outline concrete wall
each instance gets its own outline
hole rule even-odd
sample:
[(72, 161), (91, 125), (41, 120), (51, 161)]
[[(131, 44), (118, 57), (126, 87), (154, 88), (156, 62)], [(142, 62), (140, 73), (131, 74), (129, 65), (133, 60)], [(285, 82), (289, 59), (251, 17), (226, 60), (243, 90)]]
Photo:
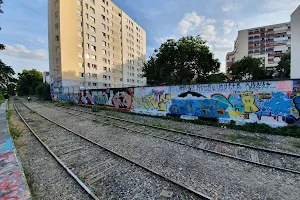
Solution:
[(66, 94), (53, 94), (53, 100), (70, 101), (80, 105), (103, 106), (137, 113), (164, 116), (176, 116), (185, 119), (196, 119), (200, 118), (207, 119), (216, 119), (221, 123), (228, 123), (232, 120), (240, 124), (256, 122), (259, 123), (264, 123), (274, 127), (292, 125), (300, 125), (300, 80), (287, 80), (285, 81), (238, 82), (215, 84), (188, 85), (168, 86), (128, 88), (93, 90), (87, 90), (83, 91), (79, 94), (70, 95)]
[(299, 67), (300, 59), (300, 5), (294, 12), (291, 16), (291, 39), (291, 78), (297, 79), (295, 78), (300, 78), (300, 65)]

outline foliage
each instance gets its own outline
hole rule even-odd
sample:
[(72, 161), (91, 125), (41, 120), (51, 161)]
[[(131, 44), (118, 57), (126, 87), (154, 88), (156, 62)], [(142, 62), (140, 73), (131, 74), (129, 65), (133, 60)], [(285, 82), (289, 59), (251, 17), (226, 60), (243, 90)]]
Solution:
[(265, 68), (261, 66), (261, 60), (258, 58), (254, 58), (251, 56), (246, 56), (240, 60), (235, 62), (229, 67), (228, 71), (231, 75), (232, 73), (232, 78), (234, 81), (247, 80), (258, 80), (271, 79), (273, 74), (273, 71), (269, 71), (265, 69)]
[(7, 92), (7, 90), (14, 90), (15, 86), (15, 84), (17, 80), (13, 77), (15, 74), (14, 70), (9, 66), (8, 66), (5, 64), (0, 60), (0, 91)]
[(4, 99), (4, 95), (0, 90), (0, 105), (3, 103), (5, 98)]
[(46, 83), (40, 83), (36, 89), (36, 94), (40, 100), (51, 100), (50, 87), (50, 85)]
[(214, 55), (210, 52), (209, 47), (205, 45), (207, 43), (199, 36), (187, 36), (189, 37), (184, 37), (176, 41), (172, 39), (167, 40), (165, 43), (161, 44), (160, 48), (154, 52), (154, 53), (146, 63), (144, 63), (143, 70), (143, 77), (147, 77), (148, 81), (157, 84), (183, 84), (200, 83), (204, 83), (208, 82), (209, 76), (212, 74), (219, 72), (220, 67), (220, 63), (218, 59), (214, 59)]
[(212, 74), (208, 76), (207, 81), (207, 82), (212, 83), (219, 83), (223, 82), (227, 80), (227, 78), (226, 74), (222, 73), (215, 73), (217, 74)]
[(31, 69), (33, 70), (23, 70), (21, 74), (20, 72), (18, 75), (19, 76), (18, 85), (17, 92), (18, 90), (18, 95), (23, 96), (33, 95), (36, 93), (36, 89), (39, 84), (43, 82), (43, 74), (35, 69)]
[(287, 52), (287, 53), (282, 55), (281, 60), (278, 64), (278, 66), (276, 68), (278, 74), (277, 77), (280, 78), (284, 78), (282, 79), (288, 78), (288, 79), (290, 78), (291, 64), (291, 52)]

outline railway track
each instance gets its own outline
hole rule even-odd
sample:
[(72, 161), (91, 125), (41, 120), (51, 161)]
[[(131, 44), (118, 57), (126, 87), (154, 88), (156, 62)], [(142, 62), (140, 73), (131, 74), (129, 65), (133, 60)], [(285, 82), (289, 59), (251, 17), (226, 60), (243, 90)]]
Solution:
[[(261, 148), (243, 144), (226, 141), (222, 140), (199, 135), (198, 134), (175, 130), (129, 120), (111, 116), (104, 115), (80, 109), (62, 107), (69, 110), (68, 114), (79, 115), (83, 118), (95, 120), (99, 123), (108, 124), (112, 126), (138, 133), (165, 140), (192, 148), (211, 153), (226, 157), (260, 166), (297, 174), (300, 174), (300, 155), (296, 154)], [(88, 115), (83, 117), (82, 113)], [(51, 108), (55, 108), (52, 105)]]
[(175, 199), (212, 199), (212, 198), (178, 181), (167, 177), (155, 171), (120, 154), (110, 150), (87, 138), (53, 121), (30, 108), (20, 101), (13, 102), (16, 111), (26, 125), (35, 136), (59, 163), (93, 199), (164, 199), (168, 198)]

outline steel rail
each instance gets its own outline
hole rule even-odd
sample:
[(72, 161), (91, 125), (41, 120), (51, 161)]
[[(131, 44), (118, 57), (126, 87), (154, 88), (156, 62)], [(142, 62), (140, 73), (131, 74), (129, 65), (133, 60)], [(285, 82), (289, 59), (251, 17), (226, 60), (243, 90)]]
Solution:
[(77, 111), (86, 113), (94, 115), (112, 119), (127, 122), (133, 124), (142, 125), (140, 126), (145, 126), (153, 128), (160, 130), (168, 131), (185, 135), (196, 137), (213, 141), (223, 143), (229, 144), (237, 146), (244, 147), (251, 149), (274, 153), (300, 158), (300, 154), (297, 154), (285, 152), (269, 149), (258, 147), (252, 146), (250, 145), (233, 142), (228, 141), (210, 137), (200, 135), (184, 131), (180, 131), (172, 129), (161, 127), (153, 125), (129, 120), (116, 117), (103, 115), (94, 113), (95, 112), (90, 112), (76, 109), (72, 109), (67, 107), (61, 106), (58, 107), (63, 107), (67, 109)]
[[(248, 163), (257, 165), (278, 170), (297, 174), (300, 174), (300, 171), (295, 170), (286, 168), (279, 167), (262, 163), (249, 160), (241, 158), (227, 154), (203, 148), (198, 147), (191, 145), (175, 140), (170, 139), (163, 137), (158, 136), (151, 134), (144, 133), (144, 132), (117, 125), (110, 123), (109, 122), (110, 125), (123, 129), (147, 135), (164, 140), (175, 143), (192, 148), (200, 150), (218, 155), (241, 161)], [(118, 120), (119, 118), (109, 116), (99, 115), (96, 114), (92, 112), (81, 111), (81, 110), (67, 108), (67, 109), (72, 110), (83, 112), (88, 114), (95, 115), (116, 120)], [(119, 120), (122, 121), (141, 125), (145, 125), (143, 123), (135, 122), (128, 120), (121, 119)], [(281, 152), (283, 156), (284, 155), (289, 155), (293, 156), (298, 157), (298, 154), (291, 154), (283, 152)], [(69, 112), (68, 114), (72, 114), (78, 116), (80, 115), (82, 117), (91, 120), (91, 118), (83, 116), (79, 114)], [(267, 152), (276, 153), (278, 153), (278, 151), (274, 151), (272, 150), (266, 149)], [(107, 125), (107, 122), (101, 122), (96, 118), (92, 119), (95, 120), (99, 122), (104, 124), (106, 123)], [(235, 143), (225, 141), (224, 143), (234, 145)], [(250, 149), (261, 150), (261, 148), (257, 148), (252, 146), (249, 147), (253, 147)], [(160, 128), (162, 130), (170, 131), (173, 129)], [(155, 128), (152, 125), (151, 125), (147, 127)], [(178, 131), (174, 130), (177, 134), (178, 132)], [(188, 133), (184, 135), (191, 135)], [(155, 127), (157, 130), (158, 128), (156, 127)], [(179, 131), (179, 133), (181, 133), (181, 131)], [(198, 138), (202, 138), (202, 135), (201, 137)], [(207, 139), (206, 137), (203, 138)], [(249, 145), (244, 145), (247, 146)]]
[(158, 172), (149, 168), (148, 167), (133, 160), (125, 156), (120, 154), (113, 150), (111, 150), (92, 140), (58, 123), (39, 113), (29, 107), (24, 103), (21, 101), (20, 101), (22, 104), (30, 110), (36, 112), (34, 113), (49, 121), (66, 130), (71, 133), (105, 150), (139, 167), (164, 179), (188, 191), (202, 198), (209, 200), (213, 200), (213, 198), (206, 195), (194, 189), (189, 186), (187, 186), (171, 178), (169, 178)]
[(15, 102), (13, 102), (13, 105), (15, 110), (20, 118), (30, 131), (42, 145), (51, 155), (67, 172), (69, 175), (70, 176), (80, 185), (89, 196), (95, 200), (101, 200), (82, 182), (65, 164), (64, 164), (44, 142), (39, 138), (35, 132), (29, 125), (25, 120), (18, 110), (15, 104)]

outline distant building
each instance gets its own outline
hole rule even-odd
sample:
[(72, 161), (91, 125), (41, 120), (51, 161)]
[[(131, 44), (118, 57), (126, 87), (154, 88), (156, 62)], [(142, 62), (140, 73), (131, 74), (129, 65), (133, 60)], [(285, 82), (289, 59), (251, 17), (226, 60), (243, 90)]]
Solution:
[(90, 89), (97, 88), (107, 88), (135, 86), (141, 86), (146, 85), (146, 78), (141, 78), (142, 66), (146, 59), (146, 31), (140, 26), (123, 11), (110, 0), (48, 0), (48, 13), (49, 57), (50, 75), (55, 87), (66, 86), (73, 86), (78, 85), (82, 88), (86, 88)]
[(43, 72), (43, 83), (47, 83), (50, 84), (51, 82), (50, 73), (48, 72)]
[[(287, 52), (291, 49), (291, 25), (290, 21), (285, 23), (277, 24), (259, 27), (242, 30), (238, 31), (238, 36), (235, 42), (234, 47), (234, 51), (227, 53), (226, 60), (226, 70), (230, 67), (233, 62), (240, 60), (244, 57), (250, 55), (256, 58), (260, 58), (263, 66), (267, 69), (274, 69), (278, 64), (282, 55)], [(228, 77), (231, 78), (231, 75), (227, 73)]]
[(291, 18), (292, 34), (291, 38), (292, 36), (291, 44), (292, 42), (291, 49), (291, 78), (298, 79), (300, 78), (300, 6), (292, 13)]

